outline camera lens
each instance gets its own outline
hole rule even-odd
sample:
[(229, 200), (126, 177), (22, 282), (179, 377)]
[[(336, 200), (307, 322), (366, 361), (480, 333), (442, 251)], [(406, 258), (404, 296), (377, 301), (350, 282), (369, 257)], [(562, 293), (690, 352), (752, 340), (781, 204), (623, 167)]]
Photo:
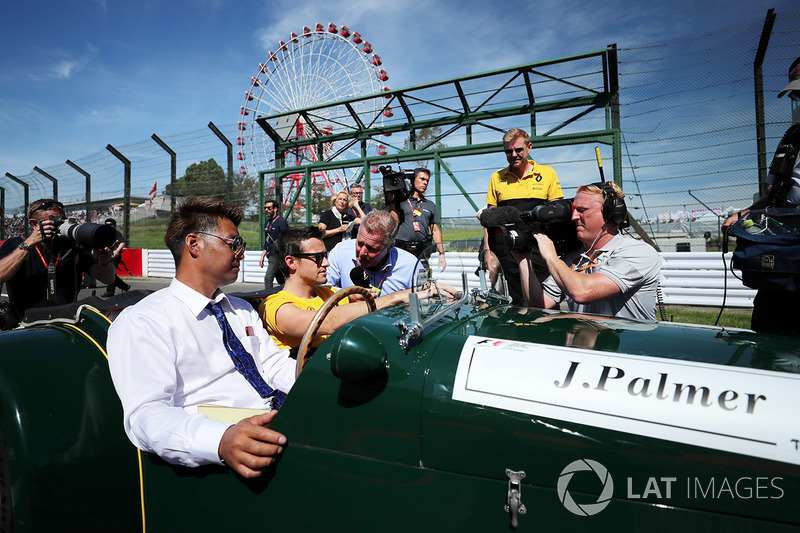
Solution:
[(86, 223), (80, 224), (66, 222), (59, 229), (59, 235), (60, 235), (85, 247), (96, 248), (102, 249), (111, 246), (116, 240), (116, 231), (112, 226), (105, 224)]

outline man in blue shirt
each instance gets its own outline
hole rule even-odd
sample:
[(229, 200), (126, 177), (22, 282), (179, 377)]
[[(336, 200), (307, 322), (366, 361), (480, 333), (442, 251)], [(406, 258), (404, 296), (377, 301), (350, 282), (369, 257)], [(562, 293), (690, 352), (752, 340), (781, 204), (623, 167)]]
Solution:
[[(393, 246), (398, 227), (397, 221), (386, 211), (373, 210), (362, 219), (357, 238), (344, 241), (337, 245), (330, 253), (328, 258), (330, 265), (327, 270), (328, 283), (336, 287), (344, 288), (358, 284), (375, 289), (379, 296), (410, 288), (414, 285), (415, 272), (421, 268), (416, 257), (409, 253)], [(359, 283), (354, 282), (353, 277), (363, 282)]]
[(273, 282), (276, 278), (279, 284), (283, 284), (286, 281), (278, 266), (279, 258), (275, 257), (274, 249), (275, 243), (280, 233), (289, 228), (288, 224), (284, 218), (278, 214), (278, 203), (274, 200), (267, 200), (265, 203), (265, 211), (267, 218), (264, 229), (265, 237), (265, 244), (259, 262), (259, 267), (264, 268), (264, 259), (268, 259), (268, 266), (265, 275), (265, 289), (269, 289), (273, 286)]

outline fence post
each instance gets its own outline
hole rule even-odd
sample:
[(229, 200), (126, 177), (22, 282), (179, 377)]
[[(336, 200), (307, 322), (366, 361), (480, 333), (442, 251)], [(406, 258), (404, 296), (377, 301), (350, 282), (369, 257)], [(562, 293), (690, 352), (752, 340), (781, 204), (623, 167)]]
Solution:
[(212, 122), (209, 122), (208, 126), (226, 146), (227, 150), (227, 176), (228, 198), (229, 203), (233, 201), (233, 148), (232, 144)]
[(130, 203), (131, 181), (131, 162), (126, 158), (109, 143), (106, 148), (124, 164), (124, 182), (123, 219), (125, 228), (124, 235), (124, 241), (130, 245)]
[(88, 216), (92, 216), (89, 214), (92, 212), (91, 203), (91, 183), (90, 174), (79, 167), (69, 159), (65, 163), (81, 174), (85, 177), (85, 190), (86, 208)]
[(170, 183), (171, 187), (170, 200), (170, 214), (174, 213), (176, 200), (175, 188), (177, 170), (176, 153), (154, 133), (151, 138), (170, 155), (171, 162), (170, 165)]
[[(6, 171), (6, 176), (16, 182), (22, 185), (24, 193), (24, 200), (23, 217), (27, 219), (27, 214), (29, 203), (29, 185), (25, 182), (13, 175)], [(27, 236), (30, 234), (30, 229), (29, 225), (26, 220), (24, 227), (24, 235)]]
[(758, 184), (759, 198), (767, 194), (766, 185), (767, 170), (766, 155), (765, 132), (764, 102), (763, 93), (763, 77), (762, 66), (764, 58), (769, 42), (775, 18), (774, 9), (769, 9), (766, 16), (758, 48), (754, 62), (755, 105), (757, 137), (758, 179)]
[(54, 177), (41, 169), (37, 166), (34, 166), (34, 171), (38, 172), (44, 176), (52, 182), (53, 186), (53, 199), (58, 201), (58, 180)]

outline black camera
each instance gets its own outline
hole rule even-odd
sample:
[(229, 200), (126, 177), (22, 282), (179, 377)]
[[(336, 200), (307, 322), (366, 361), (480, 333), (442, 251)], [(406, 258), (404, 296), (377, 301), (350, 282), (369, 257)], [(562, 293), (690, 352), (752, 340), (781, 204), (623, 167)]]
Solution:
[(73, 218), (68, 218), (60, 216), (50, 216), (50, 220), (54, 222), (55, 226), (55, 230), (54, 237), (60, 238), (68, 241), (76, 243), (87, 248), (92, 248), (103, 249), (107, 247), (111, 247), (116, 241), (116, 229), (107, 224), (97, 224), (88, 222), (84, 223), (79, 223)]
[(511, 251), (530, 251), (538, 247), (533, 234), (540, 233), (547, 235), (553, 242), (559, 256), (578, 248), (581, 244), (577, 237), (576, 228), (571, 219), (572, 211), (572, 201), (561, 199), (543, 203), (527, 211), (521, 211), (512, 206), (497, 207), (483, 211), (480, 222), (488, 230), (488, 242), (490, 250), (499, 256), (505, 255)]
[(383, 187), (386, 205), (394, 204), (404, 201), (409, 198), (409, 189), (406, 180), (414, 181), (414, 170), (401, 170), (395, 171), (389, 166), (380, 166), (378, 170), (380, 171), (383, 177)]

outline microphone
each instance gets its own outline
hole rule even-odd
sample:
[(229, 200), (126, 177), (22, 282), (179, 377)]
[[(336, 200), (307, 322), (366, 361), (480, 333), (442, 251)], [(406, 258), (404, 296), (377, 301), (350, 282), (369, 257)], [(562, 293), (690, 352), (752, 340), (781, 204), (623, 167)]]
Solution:
[(350, 279), (353, 284), (360, 287), (366, 288), (370, 288), (369, 275), (363, 267), (357, 266), (350, 271)]
[(488, 228), (512, 224), (519, 223), (521, 214), (520, 210), (512, 206), (502, 206), (484, 210), (481, 214), (480, 222), (483, 227)]

